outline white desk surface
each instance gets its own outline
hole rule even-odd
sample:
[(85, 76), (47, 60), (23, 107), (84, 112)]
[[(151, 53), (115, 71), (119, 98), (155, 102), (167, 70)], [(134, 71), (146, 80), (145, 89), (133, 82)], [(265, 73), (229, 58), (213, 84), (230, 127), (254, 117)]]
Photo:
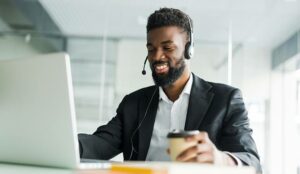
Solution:
[[(167, 169), (162, 173), (171, 174), (193, 174), (197, 173), (214, 174), (255, 174), (254, 168), (250, 167), (223, 167), (210, 165), (206, 165), (181, 163), (164, 163), (166, 162), (160, 163), (156, 162), (152, 163), (147, 162), (147, 163), (143, 162), (143, 163), (139, 162), (135, 163), (136, 162), (125, 162), (117, 166), (124, 166), (139, 167), (150, 168), (154, 170), (154, 171), (159, 171), (156, 169), (163, 169), (161, 168)], [(21, 165), (9, 164), (4, 164), (0, 163), (0, 174), (97, 174), (110, 174), (115, 173), (108, 170), (98, 169), (100, 170), (71, 170), (63, 169), (51, 168), (32, 166)], [(134, 174), (131, 172), (123, 172), (129, 174)], [(119, 174), (124, 173), (122, 172), (116, 172)], [(158, 173), (154, 172), (152, 173)]]
[(21, 165), (7, 164), (0, 164), (0, 173), (3, 174), (73, 174), (74, 172), (75, 171), (61, 169), (51, 168), (42, 167), (32, 166)]

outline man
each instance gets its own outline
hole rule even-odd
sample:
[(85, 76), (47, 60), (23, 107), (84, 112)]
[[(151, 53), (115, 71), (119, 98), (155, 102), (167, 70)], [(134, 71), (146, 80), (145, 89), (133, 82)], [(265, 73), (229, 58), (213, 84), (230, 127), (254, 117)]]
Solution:
[(255, 144), (251, 136), (252, 131), (249, 127), (249, 122), (240, 91), (237, 89), (226, 85), (207, 82), (201, 79), (192, 73), (189, 66), (189, 59), (192, 55), (193, 38), (192, 37), (192, 21), (188, 16), (179, 10), (168, 8), (162, 8), (149, 16), (147, 26), (147, 47), (148, 53), (147, 58), (151, 67), (153, 79), (156, 85), (138, 90), (124, 97), (117, 110), (116, 116), (106, 125), (99, 127), (93, 135), (79, 134), (80, 152), (82, 158), (103, 159), (109, 159), (122, 152), (125, 160), (145, 160), (166, 161), (170, 160), (167, 151), (168, 145), (166, 136), (168, 132), (174, 129), (195, 130), (200, 130), (199, 134), (186, 140), (186, 141), (197, 140), (199, 145), (189, 148), (177, 157), (177, 161), (188, 162), (211, 163), (223, 165), (249, 165), (254, 166), (260, 173), (261, 169), (259, 159)]

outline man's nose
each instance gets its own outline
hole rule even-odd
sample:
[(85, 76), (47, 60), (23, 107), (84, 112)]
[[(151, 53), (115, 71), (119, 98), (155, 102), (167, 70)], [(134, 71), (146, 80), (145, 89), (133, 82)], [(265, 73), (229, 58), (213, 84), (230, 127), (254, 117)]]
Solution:
[(158, 49), (153, 55), (151, 58), (153, 61), (157, 61), (165, 58), (165, 53), (160, 49)]

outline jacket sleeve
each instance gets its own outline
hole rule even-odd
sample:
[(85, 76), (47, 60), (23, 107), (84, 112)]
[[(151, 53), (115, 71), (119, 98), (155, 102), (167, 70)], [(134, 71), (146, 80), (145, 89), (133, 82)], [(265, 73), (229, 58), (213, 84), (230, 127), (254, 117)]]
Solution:
[(120, 104), (117, 110), (117, 112), (116, 116), (109, 121), (108, 124), (98, 127), (98, 128), (92, 135), (86, 134), (78, 134), (79, 143), (80, 151), (80, 156), (81, 158), (92, 159), (96, 159), (107, 160), (112, 158), (122, 152), (122, 138), (123, 120), (122, 122), (123, 116), (123, 110), (126, 97), (125, 97)]
[(237, 89), (234, 89), (231, 93), (230, 98), (228, 104), (226, 116), (223, 123), (222, 129), (222, 133), (220, 143), (221, 150), (229, 151), (242, 161), (243, 165), (247, 165), (252, 166), (256, 168), (257, 172), (261, 173), (262, 169), (261, 168), (259, 157), (255, 143), (252, 137), (252, 129), (250, 129), (249, 124), (248, 114), (244, 104), (241, 92)]

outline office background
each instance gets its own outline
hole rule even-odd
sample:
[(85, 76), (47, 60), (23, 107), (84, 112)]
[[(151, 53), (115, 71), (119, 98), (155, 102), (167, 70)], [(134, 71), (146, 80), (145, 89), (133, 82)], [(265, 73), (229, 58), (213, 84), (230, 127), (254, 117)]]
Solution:
[(299, 169), (300, 159), (300, 60), (300, 0), (226, 0), (222, 1), (212, 0), (121, 0), (0, 0), (0, 60), (27, 58), (37, 55), (64, 51), (70, 54), (77, 116), (78, 131), (91, 133), (100, 125), (104, 124), (114, 116), (116, 108), (124, 95), (143, 87), (153, 84), (149, 68), (147, 64), (147, 76), (141, 74), (143, 62), (147, 53), (146, 48), (146, 24), (148, 15), (160, 7), (173, 7), (181, 9), (192, 17), (194, 25), (195, 55), (190, 64), (193, 72), (206, 80), (223, 83), (230, 84), (241, 89), (247, 106), (255, 140), (257, 144), (263, 167), (264, 173), (269, 174), (275, 173), (290, 174), (300, 173)]

